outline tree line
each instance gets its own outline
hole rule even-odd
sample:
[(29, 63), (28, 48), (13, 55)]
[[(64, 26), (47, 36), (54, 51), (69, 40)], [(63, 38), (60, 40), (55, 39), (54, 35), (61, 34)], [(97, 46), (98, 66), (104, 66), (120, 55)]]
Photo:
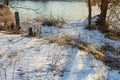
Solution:
[[(88, 11), (89, 11), (88, 18), (89, 19), (88, 26), (91, 27), (91, 13), (92, 13), (92, 6), (98, 5), (100, 9), (99, 19), (98, 21), (100, 26), (106, 26), (107, 27), (108, 24), (107, 24), (106, 18), (107, 18), (107, 13), (110, 6), (112, 7), (113, 5), (118, 5), (119, 6), (120, 0), (87, 0), (87, 3), (88, 3)], [(118, 19), (120, 18), (118, 17)], [(112, 5), (112, 6), (111, 6)]]

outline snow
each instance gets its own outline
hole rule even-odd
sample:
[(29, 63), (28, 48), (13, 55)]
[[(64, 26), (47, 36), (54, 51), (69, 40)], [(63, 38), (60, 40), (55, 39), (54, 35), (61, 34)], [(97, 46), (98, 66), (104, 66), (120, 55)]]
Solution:
[[(63, 45), (59, 45), (56, 43), (49, 43), (47, 40), (39, 39), (24, 37), (20, 35), (11, 35), (0, 33), (0, 71), (1, 75), (0, 76), (0, 80), (4, 80), (5, 76), (5, 69), (7, 73), (7, 79), (9, 80), (13, 80), (12, 77), (15, 80), (120, 80), (119, 75), (120, 77), (120, 71), (111, 69), (107, 66), (101, 61), (95, 59), (94, 56), (82, 50), (68, 46)], [(67, 35), (70, 37), (77, 39), (81, 39), (82, 41), (90, 43), (99, 46), (103, 43), (107, 43), (111, 45), (116, 47), (120, 47), (120, 42), (111, 40), (105, 37), (105, 35), (96, 30), (92, 30), (92, 31), (86, 29), (83, 27), (87, 24), (87, 20), (83, 21), (71, 23), (68, 23), (63, 26), (63, 28), (61, 28), (54, 26), (43, 26), (37, 23), (37, 27), (42, 30), (41, 31), (40, 35), (47, 37), (55, 37), (59, 35), (60, 37)], [(31, 26), (27, 27), (26, 24), (21, 23), (25, 31)], [(27, 25), (35, 26), (35, 22), (31, 23)], [(94, 21), (96, 18), (92, 20)]]
[[(106, 35), (102, 33), (98, 32), (100, 31), (94, 30), (90, 31), (90, 30), (85, 29), (85, 26), (87, 26), (88, 22), (87, 18), (86, 20), (83, 20), (78, 22), (74, 22), (68, 23), (62, 26), (62, 28), (57, 26), (42, 26), (40, 23), (36, 22), (33, 21), (32, 23), (31, 21), (29, 25), (33, 25), (32, 28), (34, 29), (34, 26), (37, 26), (35, 29), (37, 29), (38, 33), (37, 31), (38, 35), (39, 35), (47, 37), (58, 37), (56, 36), (62, 37), (66, 35), (67, 35), (72, 38), (79, 39), (80, 39), (85, 42), (86, 42), (99, 46), (103, 43), (107, 43), (112, 46), (116, 47), (120, 47), (120, 41), (117, 41), (109, 39), (105, 37)], [(25, 26), (27, 25), (23, 23), (22, 25), (23, 29), (27, 28), (25, 31), (27, 31), (28, 28), (29, 27), (31, 26)], [(92, 20), (93, 23), (91, 24), (94, 25), (94, 23), (98, 18), (99, 17), (94, 17)]]
[(72, 57), (72, 61), (71, 59), (72, 64), (68, 64), (71, 65), (67, 67), (70, 68), (71, 71), (64, 74), (67, 76), (65, 76), (60, 80), (95, 80), (100, 78), (98, 77), (103, 78), (105, 76), (106, 76), (107, 73), (106, 73), (104, 65), (103, 65), (100, 61), (98, 65), (96, 62), (97, 61), (92, 59), (95, 59), (91, 57), (93, 56), (86, 54), (88, 53), (86, 53), (82, 51), (78, 51), (76, 55)]

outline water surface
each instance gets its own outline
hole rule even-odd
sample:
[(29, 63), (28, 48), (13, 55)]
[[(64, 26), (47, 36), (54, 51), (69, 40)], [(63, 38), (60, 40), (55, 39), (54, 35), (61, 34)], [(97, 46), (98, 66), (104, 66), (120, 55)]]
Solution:
[[(84, 2), (72, 2), (56, 1), (49, 1), (45, 2), (37, 1), (11, 1), (13, 7), (14, 6), (16, 7), (12, 8), (14, 11), (18, 11), (20, 14), (20, 18), (23, 19), (32, 19), (39, 16), (43, 15), (45, 17), (50, 17), (48, 16), (53, 15), (55, 17), (64, 18), (62, 19), (74, 21), (83, 19), (87, 18), (88, 14), (88, 8), (86, 3)], [(94, 15), (99, 13), (99, 11), (97, 7), (93, 7), (93, 17)]]

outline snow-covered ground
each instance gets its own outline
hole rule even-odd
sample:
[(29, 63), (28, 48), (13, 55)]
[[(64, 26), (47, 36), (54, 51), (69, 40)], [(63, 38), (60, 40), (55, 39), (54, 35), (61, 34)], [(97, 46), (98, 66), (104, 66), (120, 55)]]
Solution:
[[(59, 45), (56, 43), (50, 43), (46, 40), (40, 39), (31, 38), (23, 37), (20, 35), (9, 35), (1, 33), (0, 34), (0, 80), (5, 80), (5, 75), (7, 79), (8, 80), (120, 80), (120, 71), (111, 69), (108, 67), (102, 62), (95, 59), (94, 56), (85, 52), (82, 50), (68, 46), (63, 45)], [(58, 27), (52, 26), (50, 27), (46, 26), (42, 26), (38, 23), (37, 26), (40, 27), (39, 32), (41, 28), (41, 34), (38, 35), (40, 35), (48, 37), (55, 37), (59, 35), (61, 37), (65, 35), (67, 35), (73, 38), (80, 39), (81, 39), (86, 42), (99, 46), (103, 43), (107, 43), (115, 47), (120, 47), (120, 42), (118, 41), (114, 41), (107, 38), (105, 38), (105, 35), (96, 30), (90, 31), (85, 29), (84, 27), (87, 23), (86, 19), (85, 21), (70, 23), (65, 24), (62, 29)], [(31, 26), (30, 25), (34, 26), (37, 25), (33, 23), (28, 26), (29, 27)], [(22, 25), (22, 26), (27, 28), (27, 26), (27, 25), (23, 24)]]
[[(71, 22), (66, 24), (61, 27), (63, 28), (56, 26), (42, 26), (41, 23), (35, 22), (35, 21), (25, 24), (27, 23), (22, 23), (21, 25), (25, 32), (26, 30), (27, 34), (29, 32), (27, 32), (29, 27), (32, 27), (33, 28), (33, 32), (36, 31), (38, 32), (36, 33), (40, 36), (51, 37), (61, 37), (68, 36), (75, 39), (79, 39), (85, 42), (93, 44), (97, 46), (99, 46), (103, 44), (108, 44), (115, 47), (120, 47), (120, 41), (112, 40), (105, 37), (106, 35), (102, 33), (101, 33), (97, 30), (89, 30), (85, 29), (86, 25), (87, 27), (88, 21), (87, 19), (82, 21), (76, 22)], [(92, 20), (93, 23), (92, 23), (94, 26), (94, 22), (98, 19), (98, 17), (94, 17)]]

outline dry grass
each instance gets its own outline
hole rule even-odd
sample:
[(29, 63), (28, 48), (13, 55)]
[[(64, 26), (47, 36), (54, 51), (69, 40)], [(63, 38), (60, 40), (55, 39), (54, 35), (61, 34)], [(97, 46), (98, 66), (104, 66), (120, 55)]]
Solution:
[(39, 37), (46, 40), (47, 40), (51, 43), (58, 43), (60, 45), (68, 45), (72, 47), (76, 47), (89, 53), (92, 53), (94, 55), (96, 56), (94, 57), (100, 60), (105, 60), (103, 59), (107, 56), (105, 54), (100, 51), (96, 50), (96, 48), (97, 46), (87, 43), (86, 43), (82, 41), (77, 39), (71, 38), (67, 35), (66, 37), (66, 34), (63, 38), (55, 37), (57, 38), (49, 37), (51, 38), (45, 37), (41, 36), (43, 37)]
[(98, 21), (96, 24), (97, 25), (93, 25), (90, 27), (86, 26), (86, 29), (93, 30), (98, 30), (103, 33), (107, 35), (105, 36), (113, 40), (119, 40), (120, 42), (120, 30), (116, 30), (116, 29), (109, 28), (109, 25), (99, 25)]
[[(118, 28), (115, 28), (118, 26), (119, 27), (119, 22), (118, 18), (117, 20), (113, 14), (114, 17), (110, 18), (108, 18), (109, 20), (108, 19), (106, 24), (105, 22), (104, 24), (99, 21), (101, 20), (97, 19), (94, 23), (96, 24), (92, 25), (90, 26), (92, 27), (88, 27), (88, 25), (84, 26), (87, 28), (85, 29), (94, 30), (98, 30), (103, 33), (107, 35), (105, 36), (113, 40), (119, 40), (120, 42), (120, 29)], [(116, 22), (114, 21), (115, 22), (111, 21), (111, 19), (115, 19), (116, 21), (117, 23), (118, 21), (118, 24), (114, 23)], [(98, 15), (97, 15), (92, 18), (98, 17), (100, 16)], [(111, 28), (111, 24), (115, 26), (113, 26)], [(118, 16), (120, 15), (115, 14)], [(110, 16), (109, 15), (109, 17), (110, 17)]]
[[(112, 39), (112, 40), (116, 40), (120, 41), (120, 31), (118, 30), (107, 28), (105, 27), (107, 26), (98, 26), (97, 29), (98, 30), (107, 35), (106, 36), (106, 37)], [(95, 28), (94, 27), (94, 29), (95, 29)]]
[(120, 47), (118, 47), (112, 46), (107, 43), (103, 44), (105, 45), (102, 45), (99, 47), (101, 52), (105, 53), (107, 53), (105, 54), (110, 57), (110, 55), (107, 55), (108, 54), (110, 54), (107, 52), (111, 52), (114, 58), (119, 58), (120, 52)]
[(9, 8), (5, 6), (4, 5), (1, 9), (0, 7), (0, 23), (3, 24), (4, 24), (4, 26), (0, 26), (0, 29), (3, 30), (7, 31), (12, 28), (14, 27), (14, 18), (13, 14)]
[(52, 26), (61, 27), (67, 22), (62, 18), (58, 18), (60, 17), (56, 18), (53, 16), (51, 14), (49, 18), (45, 18), (44, 16), (39, 16), (33, 19), (37, 22), (41, 22), (43, 24), (41, 25), (48, 26)]
[[(18, 31), (18, 29), (15, 25), (15, 20), (14, 15), (10, 9), (10, 8), (6, 6), (0, 5), (1, 6), (2, 6), (0, 9), (0, 30), (5, 31), (5, 33), (12, 34), (16, 34), (21, 33), (20, 28)], [(2, 25), (1, 26), (1, 24), (2, 24)]]
[[(54, 37), (47, 38), (49, 37), (42, 37), (44, 36), (38, 37), (45, 40), (47, 40), (51, 43), (58, 43), (59, 45), (63, 45), (67, 46), (76, 47), (79, 49), (83, 50), (89, 53), (89, 54), (93, 54), (95, 58), (102, 61), (108, 66), (113, 69), (115, 69), (120, 70), (120, 64), (119, 66), (120, 60), (120, 59), (119, 59), (115, 57), (111, 57), (106, 55), (104, 51), (105, 50), (97, 50), (98, 46), (94, 45), (93, 45), (89, 43), (84, 42), (78, 39), (74, 39), (69, 37), (69, 35), (65, 35), (63, 38), (59, 37), (53, 38)], [(118, 50), (120, 50), (115, 48), (115, 50), (118, 56)]]
[(32, 20), (35, 20), (37, 22), (43, 22), (45, 19), (45, 17), (41, 15), (42, 16), (37, 16), (37, 17)]
[(108, 29), (108, 32), (104, 32), (106, 33), (108, 38), (115, 40), (119, 40), (120, 42), (120, 31), (112, 29)]

